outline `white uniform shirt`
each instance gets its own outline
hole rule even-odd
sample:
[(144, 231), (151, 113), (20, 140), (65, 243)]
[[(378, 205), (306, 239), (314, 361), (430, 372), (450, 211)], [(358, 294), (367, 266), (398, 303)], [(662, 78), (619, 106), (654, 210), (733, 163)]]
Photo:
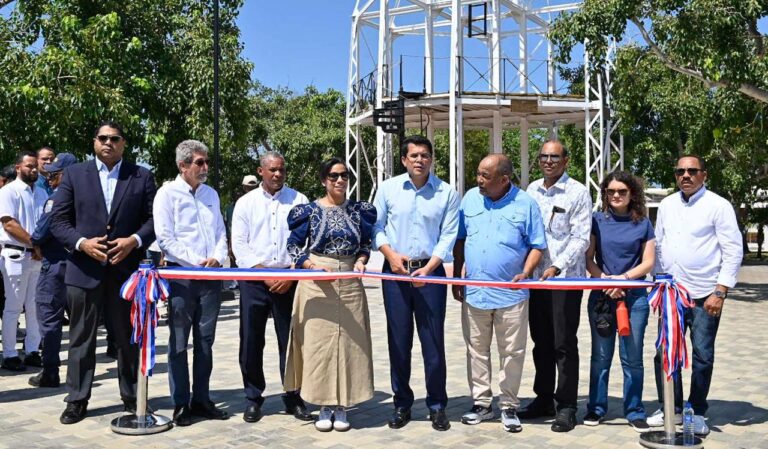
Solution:
[(174, 262), (186, 267), (200, 266), (203, 260), (213, 257), (223, 265), (228, 255), (226, 231), (220, 209), (220, 200), (215, 190), (206, 184), (200, 184), (193, 194), (191, 186), (179, 176), (175, 180), (163, 186), (158, 190), (153, 203), (154, 228), (157, 241), (167, 261)]
[[(30, 235), (33, 233), (38, 220), (42, 215), (48, 196), (46, 192), (42, 189), (30, 186), (22, 181), (17, 177), (15, 180), (9, 183), (0, 190), (0, 218), (6, 217), (10, 217), (18, 221), (22, 228), (27, 231)], [(11, 236), (0, 225), (0, 243), (5, 244), (10, 244), (23, 247), (28, 247), (28, 244), (20, 242)]]
[(231, 238), (232, 242), (232, 249), (239, 267), (251, 267), (258, 265), (269, 268), (282, 268), (289, 267), (292, 263), (287, 251), (287, 240), (290, 234), (288, 227), (287, 218), (290, 211), (296, 205), (309, 203), (306, 196), (286, 186), (285, 186), (273, 196), (260, 187), (248, 193), (239, 199), (235, 205), (232, 218)]
[(657, 245), (657, 272), (669, 273), (689, 291), (693, 298), (701, 298), (709, 296), (718, 284), (731, 288), (736, 285), (738, 272), (743, 256), (742, 237), (739, 231), (733, 206), (728, 201), (703, 187), (686, 202), (680, 192), (671, 195), (662, 200), (659, 206), (655, 230)]
[(532, 196), (539, 206), (546, 234), (547, 246), (542, 258), (534, 273), (534, 277), (538, 278), (542, 272), (551, 266), (555, 266), (561, 270), (559, 277), (586, 277), (586, 263), (585, 252), (589, 245), (592, 219), (592, 201), (585, 186), (564, 173), (558, 181), (548, 189), (544, 187), (543, 179), (536, 180), (528, 186), (527, 193)]

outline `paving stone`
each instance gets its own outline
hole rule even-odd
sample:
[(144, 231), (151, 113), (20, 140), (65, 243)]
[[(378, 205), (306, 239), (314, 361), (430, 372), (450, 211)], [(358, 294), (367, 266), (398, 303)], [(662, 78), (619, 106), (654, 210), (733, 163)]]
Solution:
[[(447, 432), (434, 432), (427, 418), (423, 366), (418, 338), (414, 341), (412, 387), (417, 398), (413, 410), (413, 421), (403, 429), (391, 430), (385, 424), (392, 410), (385, 318), (379, 282), (366, 282), (373, 334), (375, 398), (350, 410), (351, 431), (344, 433), (316, 431), (312, 423), (301, 422), (282, 412), (281, 389), (274, 331), (268, 325), (264, 364), (267, 381), (264, 417), (259, 423), (246, 423), (241, 419), (245, 406), (238, 360), (239, 329), (237, 300), (224, 301), (217, 329), (211, 394), (214, 401), (234, 415), (227, 421), (196, 421), (193, 425), (150, 436), (122, 436), (109, 431), (110, 421), (122, 413), (116, 377), (116, 362), (105, 357), (105, 332), (99, 333), (96, 379), (87, 418), (78, 424), (63, 427), (58, 421), (63, 408), (64, 389), (33, 389), (26, 382), (37, 370), (16, 373), (0, 370), (0, 448), (196, 448), (262, 447), (303, 449), (318, 448), (484, 448), (631, 448), (638, 447), (639, 435), (628, 426), (621, 413), (622, 375), (617, 351), (611, 371), (609, 410), (606, 422), (596, 427), (577, 426), (573, 432), (558, 434), (550, 431), (551, 420), (525, 422), (523, 432), (514, 435), (504, 432), (498, 420), (470, 427), (459, 422), (461, 415), (472, 406), (466, 379), (466, 352), (461, 333), (459, 304), (449, 298), (446, 319), (446, 349), (449, 403), (447, 411), (453, 427)], [(715, 369), (710, 397), (709, 424), (713, 431), (705, 441), (706, 448), (768, 448), (768, 359), (765, 348), (768, 325), (768, 267), (750, 266), (741, 268), (739, 286), (731, 292), (726, 303), (717, 340)], [(158, 330), (157, 365), (150, 383), (150, 403), (157, 413), (170, 417), (174, 408), (169, 396), (166, 357), (168, 329), (162, 325)], [(655, 319), (651, 318), (645, 340), (646, 375), (644, 385), (644, 402), (649, 415), (658, 407), (652, 367), (656, 329)], [(589, 378), (589, 328), (584, 309), (580, 329), (580, 382), (578, 419), (584, 415)], [(531, 399), (534, 370), (530, 354), (530, 339), (520, 394), (524, 404)], [(65, 361), (68, 335), (65, 328), (62, 357)], [(691, 373), (685, 372), (684, 380), (686, 387)], [(60, 376), (65, 379), (65, 363)]]

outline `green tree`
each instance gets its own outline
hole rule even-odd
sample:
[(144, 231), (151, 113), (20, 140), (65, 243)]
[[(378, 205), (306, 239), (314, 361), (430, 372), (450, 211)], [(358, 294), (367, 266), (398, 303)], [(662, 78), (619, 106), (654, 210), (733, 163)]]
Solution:
[(586, 47), (592, 57), (590, 63), (593, 68), (600, 66), (606, 56), (607, 36), (620, 41), (628, 31), (630, 23), (637, 29), (644, 46), (667, 68), (702, 82), (707, 88), (722, 88), (737, 91), (754, 100), (764, 103), (768, 102), (768, 63), (765, 57), (765, 36), (758, 30), (758, 22), (768, 15), (768, 3), (764, 0), (586, 0), (581, 8), (558, 19), (553, 27), (550, 35), (558, 48), (558, 60), (568, 62), (572, 50), (576, 45), (586, 41)]
[(345, 159), (345, 98), (341, 92), (331, 89), (321, 93), (313, 86), (308, 86), (301, 95), (285, 88), (270, 88), (258, 85), (251, 94), (252, 109), (255, 113), (251, 143), (253, 148), (278, 151), (285, 156), (288, 170), (288, 184), (293, 188), (305, 194), (311, 199), (321, 196), (324, 192), (318, 178), (318, 170), (322, 161), (334, 156)]
[[(150, 0), (117, 1), (53, 0), (18, 0), (9, 15), (0, 19), (0, 149), (6, 158), (19, 149), (50, 145), (59, 151), (68, 151), (83, 157), (91, 152), (91, 133), (98, 120), (110, 118), (124, 125), (134, 158), (153, 166), (158, 181), (175, 176), (174, 149), (179, 141), (190, 138), (212, 143), (213, 54), (211, 5), (209, 1), (173, 0), (158, 2)], [(221, 79), (222, 155), (224, 176), (247, 158), (245, 148), (250, 136), (250, 103), (247, 98), (252, 65), (243, 59), (236, 19), (242, 0), (222, 0), (221, 5)]]

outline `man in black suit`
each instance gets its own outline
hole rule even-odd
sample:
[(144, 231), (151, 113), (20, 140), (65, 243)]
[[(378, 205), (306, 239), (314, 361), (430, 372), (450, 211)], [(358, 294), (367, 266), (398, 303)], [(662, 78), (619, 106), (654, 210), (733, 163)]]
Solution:
[(54, 195), (51, 228), (52, 233), (71, 253), (65, 278), (70, 316), (70, 344), (68, 358), (66, 408), (60, 418), (61, 424), (73, 424), (85, 418), (95, 369), (96, 338), (100, 315), (104, 313), (105, 323), (113, 336), (117, 349), (119, 387), (126, 412), (135, 413), (138, 354), (137, 346), (130, 343), (132, 328), (130, 317), (131, 303), (120, 298), (119, 290), (124, 282), (137, 268), (146, 247), (154, 241), (152, 205), (156, 190), (154, 179), (149, 171), (122, 159), (126, 142), (122, 129), (115, 122), (103, 121), (96, 129), (93, 140), (95, 159), (69, 167), (65, 172), (60, 187)]

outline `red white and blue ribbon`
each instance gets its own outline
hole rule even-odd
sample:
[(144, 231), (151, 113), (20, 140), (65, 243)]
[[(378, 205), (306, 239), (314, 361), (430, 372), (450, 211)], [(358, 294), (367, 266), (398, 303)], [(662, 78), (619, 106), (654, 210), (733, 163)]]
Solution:
[(658, 314), (660, 319), (659, 331), (656, 343), (657, 350), (662, 350), (663, 369), (668, 379), (684, 368), (689, 367), (687, 348), (685, 337), (684, 308), (695, 308), (695, 304), (686, 288), (675, 281), (671, 275), (656, 275), (656, 285), (648, 296), (649, 307)]
[(464, 278), (454, 278), (434, 276), (425, 276), (415, 277), (404, 275), (368, 271), (363, 273), (351, 271), (341, 272), (328, 272), (320, 270), (252, 268), (213, 268), (191, 267), (173, 267), (158, 269), (164, 279), (213, 280), (259, 281), (270, 280), (310, 280), (331, 281), (341, 279), (361, 278), (437, 284), (503, 288), (565, 290), (584, 290), (618, 288), (646, 288), (655, 286), (654, 282), (636, 280), (584, 278), (551, 278), (545, 281), (541, 281), (529, 279), (516, 282), (483, 280)]
[(139, 345), (141, 357), (140, 364), (141, 374), (145, 376), (151, 376), (155, 361), (155, 331), (159, 314), (156, 303), (160, 300), (165, 301), (169, 296), (168, 282), (162, 278), (153, 265), (142, 264), (121, 287), (120, 294), (123, 299), (132, 302), (130, 315), (133, 328), (131, 343)]

